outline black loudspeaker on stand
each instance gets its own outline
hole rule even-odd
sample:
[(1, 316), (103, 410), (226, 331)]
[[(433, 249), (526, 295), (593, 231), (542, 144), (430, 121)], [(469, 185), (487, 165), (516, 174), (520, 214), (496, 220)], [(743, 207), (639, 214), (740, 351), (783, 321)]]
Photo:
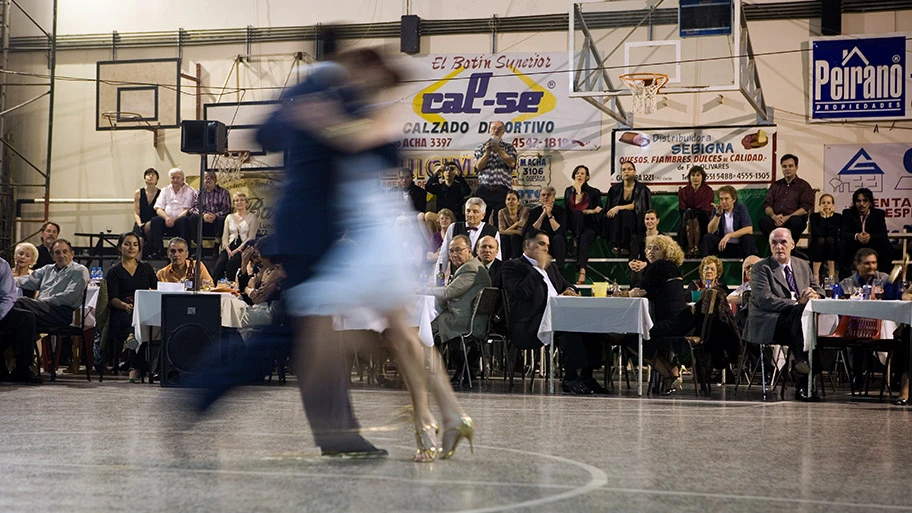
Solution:
[(216, 365), (222, 352), (220, 334), (221, 300), (219, 295), (199, 294), (165, 294), (161, 296), (162, 304), (162, 334), (161, 377), (160, 386), (165, 387), (186, 386), (186, 381), (191, 380)]
[(225, 124), (219, 121), (201, 120), (183, 120), (181, 123), (181, 151), (185, 153), (200, 154), (224, 153), (227, 148), (227, 128)]

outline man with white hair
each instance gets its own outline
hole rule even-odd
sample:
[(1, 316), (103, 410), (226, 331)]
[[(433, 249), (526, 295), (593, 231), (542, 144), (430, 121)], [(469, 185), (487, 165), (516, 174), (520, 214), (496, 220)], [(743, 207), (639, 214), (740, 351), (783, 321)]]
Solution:
[(769, 344), (775, 341), (789, 347), (794, 358), (794, 372), (799, 375), (796, 400), (816, 400), (816, 396), (806, 389), (806, 382), (800, 375), (807, 376), (809, 368), (801, 323), (801, 316), (808, 300), (823, 297), (824, 292), (814, 277), (808, 262), (791, 255), (795, 245), (789, 228), (781, 227), (773, 230), (768, 237), (772, 255), (754, 264), (751, 270), (750, 290), (751, 297), (746, 339), (753, 344)]
[(197, 191), (185, 183), (184, 172), (179, 168), (172, 168), (169, 172), (171, 185), (162, 190), (154, 206), (157, 216), (150, 221), (150, 240), (148, 258), (160, 258), (164, 256), (164, 249), (162, 243), (163, 236), (167, 234), (189, 240), (190, 233), (187, 218), (197, 201)]
[[(469, 238), (473, 256), (477, 255), (477, 243), (480, 238), (486, 236), (494, 237), (500, 247), (500, 237), (499, 233), (494, 225), (483, 222), (487, 206), (483, 199), (472, 197), (465, 202), (465, 222), (457, 222), (450, 225), (444, 238), (436, 264), (436, 270), (445, 269), (449, 258), (448, 252), (442, 248), (448, 248), (455, 235), (465, 235)], [(498, 249), (497, 258), (502, 257)]]

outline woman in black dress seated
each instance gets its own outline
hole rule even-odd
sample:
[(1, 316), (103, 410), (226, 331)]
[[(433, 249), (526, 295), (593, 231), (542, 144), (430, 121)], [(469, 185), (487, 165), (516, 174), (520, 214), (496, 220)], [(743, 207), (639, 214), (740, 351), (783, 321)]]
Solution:
[(588, 168), (583, 165), (577, 165), (572, 174), (573, 183), (565, 189), (564, 196), (566, 208), (569, 213), (570, 223), (569, 231), (573, 234), (577, 247), (577, 262), (579, 269), (577, 284), (584, 284), (586, 280), (586, 269), (589, 257), (589, 249), (601, 229), (600, 224), (602, 208), (601, 203), (601, 191), (589, 185), (590, 173)]
[(655, 368), (664, 379), (665, 394), (669, 395), (682, 387), (679, 366), (673, 362), (669, 355), (671, 349), (681, 350), (683, 343), (683, 338), (693, 327), (693, 317), (686, 301), (683, 279), (680, 273), (680, 267), (684, 259), (684, 254), (678, 243), (664, 234), (646, 238), (646, 257), (649, 262), (639, 286), (631, 289), (629, 295), (633, 297), (647, 297), (650, 303), (654, 324), (650, 332), (650, 339), (643, 344), (643, 359)]
[[(157, 289), (157, 280), (155, 272), (149, 264), (139, 260), (142, 247), (141, 239), (135, 232), (121, 234), (117, 246), (122, 259), (109, 269), (105, 277), (110, 307), (109, 336), (115, 348), (129, 339), (134, 341), (132, 322), (135, 290)], [(135, 344), (125, 344), (132, 354), (130, 364), (130, 381), (135, 382), (138, 375), (138, 367), (141, 361), (138, 348)]]
[(692, 297), (695, 301), (694, 334), (703, 337), (702, 349), (710, 354), (711, 359), (704, 359), (705, 368), (697, 369), (700, 383), (707, 384), (712, 369), (730, 369), (737, 365), (740, 354), (741, 343), (740, 330), (732, 309), (727, 299), (731, 291), (722, 281), (724, 270), (722, 261), (717, 256), (708, 256), (702, 259), (700, 266), (701, 279), (693, 281), (690, 286), (691, 296), (698, 296), (692, 292), (699, 292), (699, 299)]
[(632, 162), (623, 162), (621, 166), (621, 181), (615, 184), (609, 189), (605, 213), (605, 227), (607, 238), (611, 245), (615, 254), (626, 257), (630, 255), (631, 240), (634, 234), (643, 234), (645, 230), (643, 219), (645, 212), (652, 208), (651, 201), (651, 192), (648, 187), (636, 180), (636, 168)]
[(813, 271), (813, 276), (819, 280), (822, 263), (826, 260), (828, 276), (836, 282), (837, 278), (835, 260), (841, 251), (840, 229), (842, 221), (842, 216), (834, 211), (835, 207), (835, 201), (833, 196), (829, 194), (822, 194), (818, 201), (819, 211), (810, 214), (809, 219), (810, 228), (809, 253), (809, 258), (812, 263)]
[(155, 211), (154, 206), (161, 192), (157, 185), (159, 181), (159, 174), (155, 168), (149, 168), (144, 171), (144, 177), (145, 187), (137, 190), (134, 194), (134, 226), (133, 231), (142, 238), (147, 244), (151, 235), (150, 228), (150, 221), (157, 215)]

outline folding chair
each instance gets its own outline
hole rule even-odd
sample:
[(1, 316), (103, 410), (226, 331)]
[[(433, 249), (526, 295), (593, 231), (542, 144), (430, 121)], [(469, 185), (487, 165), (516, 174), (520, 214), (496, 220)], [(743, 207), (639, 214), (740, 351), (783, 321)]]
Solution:
[[(834, 332), (827, 336), (818, 337), (816, 349), (821, 350), (838, 350), (843, 356), (844, 363), (848, 361), (847, 349), (854, 349), (861, 350), (869, 353), (879, 351), (887, 352), (887, 359), (884, 367), (884, 371), (879, 398), (883, 400), (888, 378), (888, 369), (891, 361), (894, 347), (898, 341), (894, 339), (881, 339), (882, 319), (870, 319), (851, 316), (841, 316)], [(867, 396), (870, 375), (865, 368), (864, 392)], [(856, 396), (855, 386), (850, 374), (850, 387), (851, 395)], [(852, 375), (856, 371), (850, 368)]]
[[(91, 330), (84, 328), (88, 310), (85, 305), (87, 292), (86, 288), (79, 308), (74, 311), (73, 320), (71, 325), (53, 327), (39, 326), (38, 331), (48, 335), (42, 339), (42, 353), (44, 357), (46, 370), (50, 373), (50, 381), (56, 381), (56, 371), (59, 364), (62, 346), (61, 337), (79, 337), (82, 343), (81, 356), (85, 359), (86, 369), (86, 380), (91, 381), (90, 373), (94, 358), (92, 347), (93, 338), (86, 333)], [(77, 357), (74, 349), (73, 359)]]
[(485, 372), (485, 345), (490, 329), (490, 319), (496, 311), (500, 297), (500, 290), (493, 287), (486, 287), (479, 291), (475, 299), (468, 332), (460, 335), (460, 343), (464, 358), (463, 373), (467, 379), (468, 387), (472, 388), (471, 374), (468, 363), (468, 341), (475, 337), (475, 333), (480, 333), (481, 337), (476, 337), (480, 340), (482, 355), (482, 378)]

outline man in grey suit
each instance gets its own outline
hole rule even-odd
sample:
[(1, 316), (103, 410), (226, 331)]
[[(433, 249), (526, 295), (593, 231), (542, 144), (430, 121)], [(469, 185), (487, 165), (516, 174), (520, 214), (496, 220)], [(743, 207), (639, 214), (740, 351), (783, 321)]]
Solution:
[[(442, 342), (450, 344), (450, 351), (457, 370), (453, 378), (454, 384), (460, 384), (467, 372), (473, 372), (469, 365), (464, 362), (459, 337), (470, 329), (471, 317), (475, 299), (481, 289), (491, 286), (491, 280), (485, 267), (477, 258), (472, 256), (470, 238), (464, 235), (453, 236), (448, 248), (451, 268), (455, 270), (447, 286), (434, 288), (429, 292), (440, 301), (441, 313), (432, 323), (433, 330), (438, 333)], [(469, 362), (477, 361), (478, 347), (473, 344), (469, 353)], [(476, 332), (474, 336), (481, 337), (484, 333)], [(477, 323), (476, 329), (482, 327), (483, 323)]]
[[(773, 255), (754, 264), (751, 271), (751, 298), (746, 340), (756, 344), (769, 344), (774, 340), (790, 347), (795, 360), (793, 370), (800, 375), (808, 375), (809, 369), (800, 319), (805, 306), (809, 300), (823, 297), (824, 292), (817, 282), (807, 261), (790, 255), (795, 246), (790, 230), (781, 226), (770, 233), (768, 241)], [(796, 392), (796, 399), (805, 400), (815, 399), (804, 387), (807, 383), (799, 379), (801, 384)]]

